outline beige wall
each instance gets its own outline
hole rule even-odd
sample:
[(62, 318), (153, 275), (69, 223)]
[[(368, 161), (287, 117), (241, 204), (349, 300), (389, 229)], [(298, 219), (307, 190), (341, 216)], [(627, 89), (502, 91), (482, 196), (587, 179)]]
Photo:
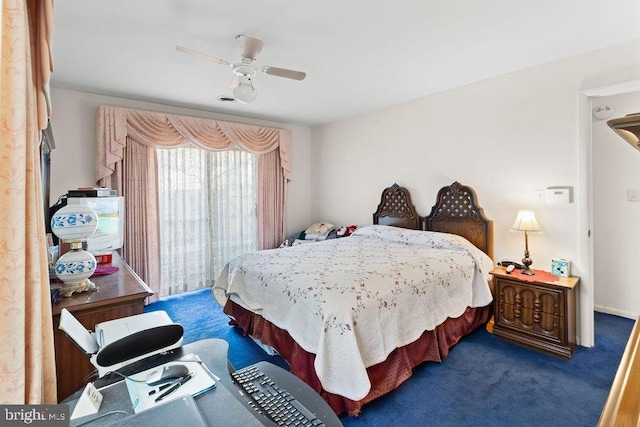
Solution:
[[(580, 94), (584, 89), (640, 77), (640, 40), (547, 64), (419, 99), (414, 101), (313, 129), (312, 136), (314, 218), (339, 223), (370, 224), (382, 189), (393, 183), (409, 187), (420, 214), (429, 214), (439, 188), (457, 181), (474, 187), (487, 216), (494, 221), (495, 259), (523, 257), (524, 237), (509, 231), (519, 209), (533, 209), (544, 232), (529, 239), (534, 268), (549, 270), (552, 257), (564, 257), (572, 261), (573, 273), (583, 278), (580, 290), (580, 326), (583, 344), (591, 345), (593, 333), (593, 286), (587, 236), (589, 224), (587, 176), (588, 136), (584, 130), (590, 123), (587, 97)], [(547, 205), (534, 200), (535, 190), (550, 186), (569, 186), (573, 188), (574, 202), (566, 205)]]
[(289, 129), (291, 133), (291, 153), (292, 181), (289, 187), (288, 218), (287, 229), (291, 232), (306, 228), (311, 221), (310, 168), (310, 129), (306, 127), (243, 118), (132, 100), (61, 89), (52, 88), (53, 113), (51, 123), (57, 148), (52, 152), (51, 173), (51, 204), (55, 202), (59, 196), (78, 186), (94, 185), (95, 181), (94, 165), (95, 139), (95, 116), (98, 105), (107, 105), (186, 115), (270, 126)]

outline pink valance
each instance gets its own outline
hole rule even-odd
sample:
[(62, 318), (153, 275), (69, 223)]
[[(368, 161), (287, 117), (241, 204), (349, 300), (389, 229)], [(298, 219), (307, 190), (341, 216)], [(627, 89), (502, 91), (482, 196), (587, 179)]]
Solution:
[(108, 177), (114, 173), (116, 163), (122, 160), (127, 136), (142, 144), (158, 148), (169, 148), (190, 144), (206, 150), (227, 150), (235, 147), (256, 154), (266, 154), (279, 148), (280, 159), (283, 175), (287, 181), (292, 180), (289, 159), (289, 130), (200, 118), (105, 106), (99, 106), (97, 113), (96, 182)]

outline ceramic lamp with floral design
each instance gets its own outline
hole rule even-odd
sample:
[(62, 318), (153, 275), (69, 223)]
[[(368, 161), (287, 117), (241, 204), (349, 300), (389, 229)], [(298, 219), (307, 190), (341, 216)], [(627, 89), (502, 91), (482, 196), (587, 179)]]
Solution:
[(70, 250), (61, 256), (57, 261), (55, 267), (56, 276), (64, 283), (60, 289), (62, 295), (67, 297), (76, 292), (82, 292), (97, 289), (95, 284), (89, 280), (96, 268), (96, 260), (94, 256), (83, 249), (83, 242), (96, 231), (98, 224), (98, 215), (89, 207), (82, 204), (67, 205), (56, 212), (51, 220), (51, 228), (53, 233), (62, 241), (69, 244)]

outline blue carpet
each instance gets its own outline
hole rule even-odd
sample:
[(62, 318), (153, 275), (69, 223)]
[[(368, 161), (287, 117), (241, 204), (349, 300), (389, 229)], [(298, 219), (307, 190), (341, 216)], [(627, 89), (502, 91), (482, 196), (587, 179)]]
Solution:
[(165, 310), (172, 320), (184, 326), (184, 338), (183, 345), (207, 338), (218, 338), (226, 340), (230, 345), (228, 358), (235, 370), (264, 360), (278, 365), (289, 370), (288, 364), (279, 356), (269, 356), (256, 344), (249, 338), (242, 335), (241, 329), (229, 326), (229, 318), (222, 312), (222, 308), (214, 301), (210, 288), (174, 295), (154, 302), (145, 307), (144, 312), (160, 310)]
[[(633, 320), (596, 312), (595, 317), (596, 345), (592, 348), (577, 347), (572, 359), (567, 362), (496, 339), (482, 327), (455, 345), (443, 363), (425, 363), (416, 368), (413, 376), (393, 392), (366, 405), (358, 417), (340, 417), (345, 426), (412, 425), (457, 426), (595, 426), (598, 420), (633, 325)], [(164, 298), (147, 306), (145, 311), (165, 310), (173, 320), (185, 327), (185, 343), (213, 337), (224, 339), (230, 343), (229, 360), (236, 369), (264, 360), (287, 368), (286, 362), (278, 356), (268, 356), (250, 339), (242, 335), (238, 328), (230, 327), (226, 316), (212, 298), (210, 288)]]

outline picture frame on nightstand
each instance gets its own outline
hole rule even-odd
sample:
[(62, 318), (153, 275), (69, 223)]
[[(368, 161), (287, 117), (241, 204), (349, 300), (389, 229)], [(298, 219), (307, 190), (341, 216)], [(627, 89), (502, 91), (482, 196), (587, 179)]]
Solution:
[(562, 277), (569, 277), (571, 273), (570, 272), (570, 261), (563, 259), (553, 259), (551, 267), (551, 274), (555, 276)]

